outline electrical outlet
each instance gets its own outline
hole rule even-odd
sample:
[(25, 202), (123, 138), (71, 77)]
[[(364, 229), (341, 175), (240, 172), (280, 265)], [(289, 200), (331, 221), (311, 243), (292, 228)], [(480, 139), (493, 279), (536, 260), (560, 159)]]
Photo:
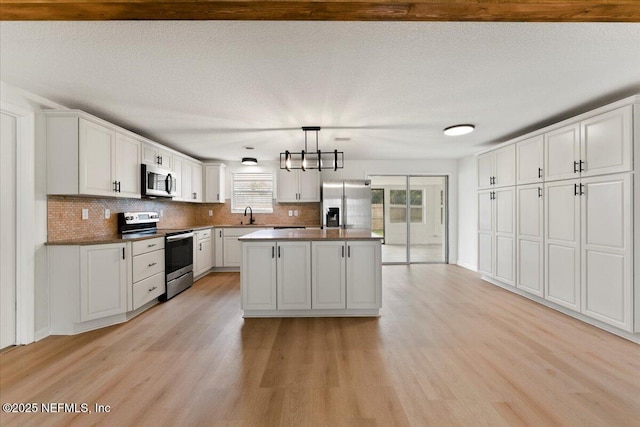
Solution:
[(299, 216), (299, 212), (298, 210), (294, 210), (294, 215), (295, 217)]
[(111, 209), (105, 209), (104, 212), (104, 217), (105, 219), (109, 219), (111, 215), (110, 210)]
[(208, 216), (212, 217), (213, 215), (213, 211), (211, 210), (208, 211)]
[(89, 218), (89, 214), (88, 209), (82, 209), (82, 218), (83, 220), (87, 220)]
[(293, 216), (293, 211), (291, 210), (288, 211), (288, 215), (289, 217)]

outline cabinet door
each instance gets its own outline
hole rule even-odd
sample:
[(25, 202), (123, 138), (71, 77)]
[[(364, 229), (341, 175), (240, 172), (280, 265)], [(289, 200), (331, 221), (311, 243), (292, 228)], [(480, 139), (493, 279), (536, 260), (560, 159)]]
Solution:
[(492, 187), (492, 185), (494, 170), (493, 164), (494, 160), (494, 152), (490, 152), (478, 156), (478, 171), (477, 169), (478, 177), (477, 183), (479, 189)]
[(81, 246), (80, 251), (80, 272), (81, 276), (80, 297), (81, 302), (80, 321), (86, 321), (106, 317), (126, 312), (127, 304), (127, 265), (126, 244), (107, 244), (101, 245)]
[(205, 202), (210, 203), (225, 203), (225, 164), (219, 165), (209, 165), (205, 166)]
[(242, 244), (243, 262), (241, 268), (241, 280), (242, 308), (245, 310), (274, 310), (277, 308), (276, 289), (276, 261), (275, 254), (276, 242), (245, 242)]
[(515, 237), (515, 187), (506, 187), (494, 190), (495, 220), (495, 242), (494, 240), (495, 256), (494, 277), (503, 282), (510, 285), (515, 285), (515, 271), (516, 263), (515, 254), (516, 250)]
[(164, 169), (171, 171), (173, 171), (173, 162), (172, 164), (173, 157), (172, 153), (159, 147), (156, 151), (157, 153), (158, 160), (158, 164)]
[(516, 160), (515, 145), (512, 145), (499, 149), (495, 151), (494, 165), (495, 173), (494, 186), (497, 187), (511, 186), (515, 185), (516, 177)]
[(381, 245), (380, 241), (348, 241), (347, 244), (347, 309), (376, 309), (381, 307)]
[(541, 182), (543, 177), (544, 147), (544, 137), (542, 135), (522, 141), (516, 144), (517, 172), (517, 184), (520, 185)]
[(545, 278), (545, 298), (555, 303), (577, 311), (580, 311), (580, 201), (579, 190), (580, 180), (566, 180), (557, 182), (545, 183)]
[(632, 106), (629, 105), (581, 122), (581, 151), (580, 158), (584, 163), (582, 177), (630, 171), (632, 167)]
[(239, 267), (241, 262), (241, 246), (237, 236), (223, 236), (223, 267)]
[(312, 259), (311, 269), (312, 273), (312, 287), (313, 293), (312, 304), (312, 308), (317, 309), (346, 309), (346, 260), (345, 253), (346, 251), (345, 242), (341, 241), (313, 241), (311, 249)]
[(115, 131), (84, 119), (79, 119), (79, 194), (91, 195), (115, 196)]
[(183, 160), (181, 167), (181, 178), (182, 201), (193, 201), (192, 182), (192, 163), (187, 160)]
[(191, 189), (193, 194), (193, 198), (191, 200), (195, 202), (202, 202), (203, 198), (202, 189), (203, 183), (202, 166), (198, 164), (193, 163), (191, 167), (192, 175), (191, 185)]
[(176, 184), (175, 195), (172, 199), (172, 201), (183, 201), (183, 192), (182, 188), (183, 182), (183, 164), (185, 160), (175, 155), (172, 160), (173, 169), (173, 174), (176, 179)]
[(156, 147), (150, 144), (144, 143), (142, 149), (142, 157), (144, 162), (151, 164), (159, 164), (159, 160)]
[(487, 275), (493, 276), (494, 254), (494, 247), (493, 243), (494, 237), (494, 220), (493, 191), (491, 190), (478, 192), (478, 271)]
[(632, 266), (633, 262), (632, 249), (632, 209), (631, 174), (622, 174), (603, 177), (583, 179), (582, 212), (582, 264), (581, 279), (582, 313), (609, 324), (628, 331), (632, 332)]
[(115, 151), (115, 180), (119, 182), (117, 195), (121, 197), (136, 198), (141, 198), (141, 193), (140, 183), (141, 181), (141, 171), (140, 167), (141, 161), (141, 142), (135, 139), (121, 134), (116, 134)]
[(224, 261), (223, 256), (224, 252), (223, 247), (223, 232), (222, 228), (214, 228), (213, 231), (214, 246), (213, 255), (213, 267), (224, 267)]
[(580, 128), (579, 124), (575, 124), (558, 129), (544, 135), (545, 144), (544, 149), (545, 160), (544, 173), (546, 181), (575, 178), (579, 177), (579, 164), (574, 162), (579, 162), (580, 154)]
[(212, 264), (212, 244), (211, 239), (205, 239), (197, 241), (197, 270), (196, 275), (206, 274), (211, 268)]
[(278, 242), (277, 247), (277, 306), (279, 310), (294, 309), (311, 309), (311, 242), (307, 241), (289, 241), (287, 242)]
[(299, 193), (298, 200), (302, 202), (320, 202), (320, 173), (316, 170), (307, 170), (307, 171), (299, 173)]
[(521, 289), (543, 298), (544, 292), (543, 286), (544, 268), (543, 260), (544, 250), (543, 220), (544, 216), (543, 203), (543, 188), (541, 184), (517, 187), (517, 206), (516, 213), (517, 241), (516, 286)]
[(282, 169), (278, 171), (278, 178), (277, 187), (278, 185), (277, 196), (278, 202), (297, 202), (299, 189), (298, 180), (299, 171), (297, 170), (287, 171)]

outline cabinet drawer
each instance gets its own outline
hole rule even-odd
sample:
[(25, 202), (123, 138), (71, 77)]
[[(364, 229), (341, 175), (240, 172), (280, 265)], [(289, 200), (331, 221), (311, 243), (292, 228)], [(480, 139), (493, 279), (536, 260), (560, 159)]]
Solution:
[(164, 272), (164, 250), (160, 250), (139, 255), (133, 257), (133, 282), (135, 283), (141, 280), (161, 272)]
[(198, 240), (200, 240), (209, 239), (211, 236), (211, 229), (207, 229), (205, 230), (198, 230), (197, 233), (196, 231)]
[(132, 252), (134, 256), (158, 250), (164, 248), (164, 236), (159, 238), (149, 239), (137, 241), (132, 242)]
[(133, 285), (133, 308), (134, 310), (165, 293), (165, 276), (164, 272), (161, 272), (145, 279)]

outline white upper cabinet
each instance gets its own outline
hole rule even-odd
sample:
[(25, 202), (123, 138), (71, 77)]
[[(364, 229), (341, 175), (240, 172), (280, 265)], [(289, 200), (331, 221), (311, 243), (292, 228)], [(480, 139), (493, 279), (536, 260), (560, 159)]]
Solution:
[(545, 160), (544, 175), (546, 181), (575, 178), (579, 176), (580, 138), (580, 128), (579, 124), (568, 125), (548, 133), (544, 135), (545, 145), (544, 149), (545, 155)]
[(541, 135), (516, 143), (516, 165), (517, 177), (516, 184), (521, 185), (542, 182), (543, 178), (544, 152), (544, 137)]
[(79, 193), (84, 194), (110, 196), (117, 196), (117, 185), (114, 168), (115, 164), (115, 131), (106, 127), (80, 118), (79, 123)]
[(478, 189), (510, 186), (515, 185), (516, 181), (516, 166), (515, 145), (510, 145), (478, 156)]
[(154, 164), (167, 170), (173, 170), (173, 163), (172, 165), (173, 156), (171, 152), (165, 149), (160, 146), (148, 143), (144, 143), (143, 150), (143, 160), (147, 163)]
[(316, 170), (308, 170), (308, 171), (294, 170), (288, 171), (280, 169), (278, 173), (278, 187), (277, 198), (278, 202), (320, 202), (320, 173)]
[(115, 176), (118, 183), (118, 195), (124, 197), (136, 198), (140, 197), (141, 191), (141, 166), (141, 144), (139, 140), (133, 138), (120, 133), (116, 133), (115, 158)]
[(630, 171), (632, 167), (632, 106), (629, 105), (600, 115), (581, 122), (581, 138), (580, 161), (582, 161), (582, 177)]
[(632, 167), (632, 106), (626, 106), (596, 116), (571, 125), (566, 126), (545, 134), (545, 180), (549, 181), (591, 176), (630, 171)]
[(140, 173), (141, 141), (108, 125), (81, 112), (66, 111), (44, 112), (46, 119), (48, 194), (85, 195), (140, 198)]
[(183, 201), (183, 188), (182, 190), (183, 184), (183, 165), (187, 160), (179, 156), (173, 156), (172, 162), (173, 168), (173, 173), (176, 179), (176, 191), (175, 196), (171, 199), (174, 201)]
[(205, 203), (225, 203), (226, 168), (225, 164), (220, 163), (220, 164), (204, 164), (205, 174)]
[(202, 192), (203, 185), (203, 181), (202, 166), (196, 163), (192, 163), (191, 168), (191, 183), (192, 197), (191, 201), (196, 202), (203, 202), (203, 190)]

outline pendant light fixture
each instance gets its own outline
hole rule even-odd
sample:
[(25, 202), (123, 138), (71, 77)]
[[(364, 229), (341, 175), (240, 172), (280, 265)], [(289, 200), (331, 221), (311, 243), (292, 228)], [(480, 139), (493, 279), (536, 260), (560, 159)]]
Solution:
[[(280, 169), (285, 169), (289, 171), (296, 169), (304, 171), (315, 169), (321, 172), (322, 168), (335, 170), (344, 168), (344, 153), (337, 150), (330, 152), (323, 152), (319, 149), (318, 134), (321, 129), (319, 126), (307, 126), (302, 128), (305, 135), (305, 141), (304, 150), (297, 152), (291, 152), (287, 150), (283, 153), (280, 153)], [(316, 140), (316, 147), (315, 151), (308, 151), (307, 132), (315, 132)]]

